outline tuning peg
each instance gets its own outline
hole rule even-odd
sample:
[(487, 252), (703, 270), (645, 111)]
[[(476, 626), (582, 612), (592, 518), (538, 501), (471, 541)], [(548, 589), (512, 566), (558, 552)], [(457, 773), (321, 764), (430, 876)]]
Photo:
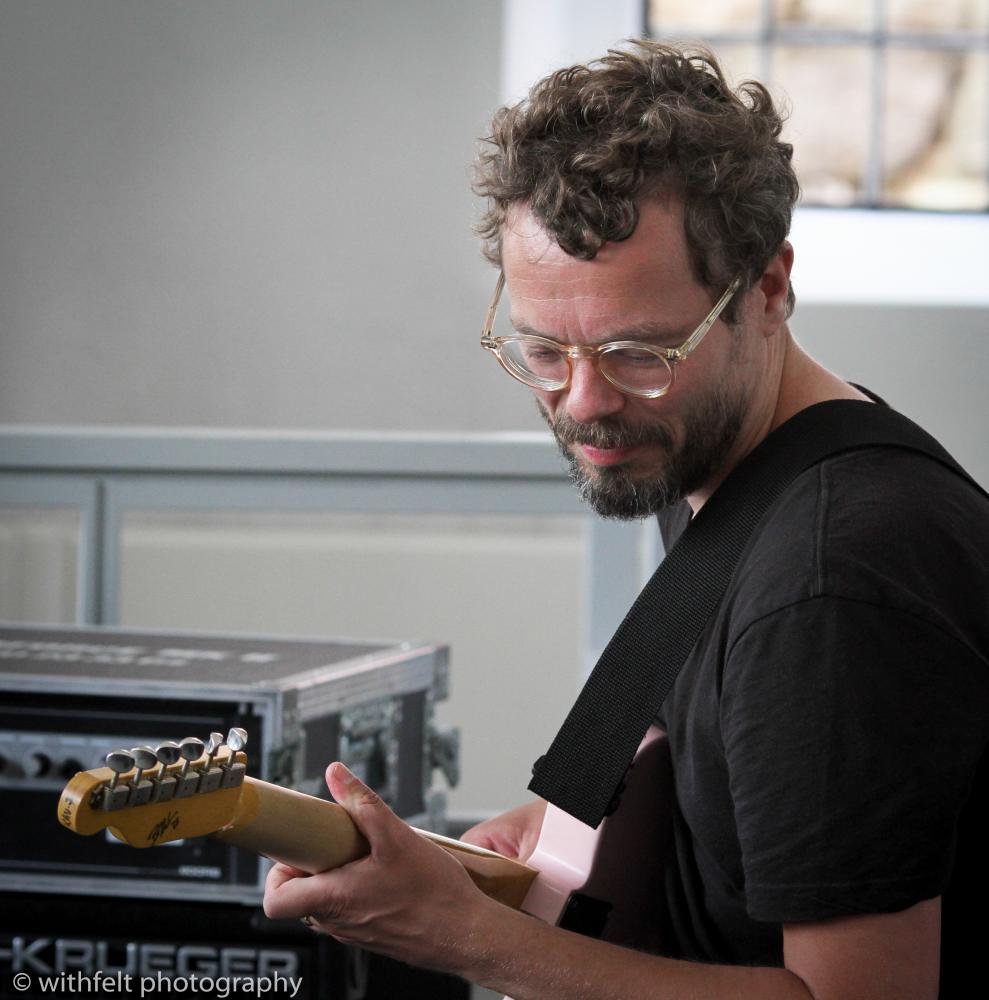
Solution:
[(192, 761), (197, 760), (204, 755), (205, 747), (203, 741), (195, 737), (191, 737), (183, 739), (179, 745), (180, 755), (184, 761), (181, 773), (184, 777), (187, 772), (189, 765)]
[(173, 741), (165, 741), (156, 748), (155, 752), (157, 759), (160, 763), (163, 772), (165, 768), (178, 762), (181, 757), (181, 753), (179, 745)]
[(209, 769), (220, 748), (224, 745), (224, 738), (222, 733), (215, 731), (211, 732), (205, 748), (208, 758), (206, 768)]
[(248, 735), (245, 729), (238, 727), (230, 728), (226, 741), (227, 745), (231, 748), (232, 752), (236, 752), (246, 747), (248, 740)]
[(156, 753), (151, 747), (145, 746), (131, 748), (130, 753), (137, 769), (137, 773), (134, 780), (134, 784), (140, 783), (144, 772), (154, 767), (158, 764), (158, 759)]
[(235, 759), (236, 753), (245, 748), (248, 740), (248, 735), (245, 729), (238, 727), (232, 727), (227, 736), (226, 743), (230, 750), (225, 767), (225, 772), (222, 785), (226, 788), (240, 785), (243, 781), (246, 773), (246, 766)]
[(200, 779), (200, 774), (198, 770), (189, 772), (190, 763), (202, 757), (205, 749), (203, 741), (195, 737), (189, 737), (182, 740), (178, 745), (179, 756), (182, 760), (182, 766), (176, 777), (177, 785), (174, 797), (179, 798), (193, 794), (198, 790)]
[(173, 741), (165, 741), (154, 750), (159, 766), (153, 778), (155, 785), (153, 796), (153, 801), (166, 801), (174, 797), (177, 789), (177, 777), (173, 774), (169, 773), (168, 768), (177, 762), (181, 757), (179, 745)]
[(109, 752), (104, 759), (106, 764), (114, 773), (108, 787), (113, 790), (119, 781), (120, 775), (132, 769), (134, 765), (134, 759), (128, 751), (122, 749)]
[(121, 808), (126, 805), (131, 789), (130, 784), (119, 784), (120, 776), (133, 768), (135, 763), (133, 756), (128, 750), (118, 749), (107, 754), (104, 759), (107, 766), (114, 773), (109, 783), (105, 786), (102, 797), (102, 807), (106, 812)]
[(220, 788), (224, 775), (224, 768), (215, 762), (217, 753), (224, 744), (223, 734), (219, 732), (212, 732), (205, 746), (206, 760), (205, 765), (199, 768), (200, 779), (197, 791), (201, 794), (213, 792)]
[(130, 784), (131, 790), (128, 800), (128, 805), (133, 806), (143, 805), (149, 802), (154, 794), (155, 786), (151, 780), (143, 780), (144, 773), (157, 765), (158, 761), (155, 751), (147, 746), (132, 747), (129, 752), (134, 761), (136, 772), (134, 779)]

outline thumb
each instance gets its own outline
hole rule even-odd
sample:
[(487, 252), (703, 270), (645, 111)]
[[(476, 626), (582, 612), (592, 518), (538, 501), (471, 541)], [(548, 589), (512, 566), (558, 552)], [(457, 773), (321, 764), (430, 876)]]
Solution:
[(326, 782), (333, 799), (347, 811), (354, 823), (370, 844), (374, 853), (379, 853), (383, 843), (394, 837), (396, 828), (404, 826), (377, 793), (358, 778), (343, 763), (335, 762), (329, 765), (326, 772)]

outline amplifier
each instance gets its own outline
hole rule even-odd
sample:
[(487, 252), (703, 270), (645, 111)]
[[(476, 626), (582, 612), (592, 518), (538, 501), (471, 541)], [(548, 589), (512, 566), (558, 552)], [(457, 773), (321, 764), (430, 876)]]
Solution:
[(248, 774), (326, 798), (323, 773), (329, 760), (341, 759), (411, 824), (441, 832), (445, 799), (430, 787), (435, 763), (442, 766), (450, 782), (456, 782), (457, 732), (439, 733), (432, 723), (433, 705), (447, 693), (447, 648), (431, 644), (233, 636), (71, 627), (0, 626), (0, 808), (6, 824), (0, 839), (0, 888), (7, 891), (123, 896), (255, 904), (261, 900), (268, 862), (219, 842), (201, 838), (141, 851), (124, 846), (107, 834), (80, 838), (60, 826), (54, 813), (62, 787), (76, 772), (101, 766), (108, 751), (242, 728), (248, 733)]
[(218, 997), (224, 1000), (261, 996), (274, 1000), (469, 1000), (470, 988), (462, 979), (420, 970), (352, 948), (304, 928), (298, 921), (270, 921), (260, 911), (239, 905), (76, 896), (70, 903), (51, 894), (7, 894), (0, 898), (0, 1000), (38, 1000), (45, 996), (97, 995), (136, 1000), (188, 1000), (195, 997)]

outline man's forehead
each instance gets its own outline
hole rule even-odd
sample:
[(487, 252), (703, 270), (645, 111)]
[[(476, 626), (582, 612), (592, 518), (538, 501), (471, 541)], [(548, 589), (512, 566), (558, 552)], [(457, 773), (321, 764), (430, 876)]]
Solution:
[(512, 258), (531, 264), (563, 258), (567, 256), (559, 246), (555, 238), (541, 223), (526, 204), (516, 204), (509, 209), (502, 230), (502, 252), (504, 257), (506, 250)]
[(502, 265), (510, 281), (514, 272), (531, 272), (533, 267), (544, 272), (568, 271), (573, 278), (573, 268), (595, 272), (617, 269), (628, 271), (664, 273), (672, 278), (688, 279), (692, 274), (685, 235), (682, 203), (674, 196), (645, 198), (639, 205), (639, 219), (634, 232), (624, 241), (604, 243), (591, 261), (581, 261), (568, 254), (560, 247), (554, 234), (547, 229), (526, 204), (520, 203), (508, 211), (502, 231)]

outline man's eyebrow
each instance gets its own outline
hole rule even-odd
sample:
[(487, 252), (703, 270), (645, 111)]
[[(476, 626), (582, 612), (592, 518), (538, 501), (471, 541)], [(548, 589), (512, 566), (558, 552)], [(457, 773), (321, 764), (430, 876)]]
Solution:
[[(599, 343), (630, 340), (667, 346), (680, 343), (688, 338), (692, 331), (679, 325), (666, 324), (659, 322), (645, 322), (630, 326), (600, 341)], [(510, 323), (515, 332), (521, 335), (536, 336), (559, 343), (558, 338), (532, 327), (526, 323), (511, 318)]]

